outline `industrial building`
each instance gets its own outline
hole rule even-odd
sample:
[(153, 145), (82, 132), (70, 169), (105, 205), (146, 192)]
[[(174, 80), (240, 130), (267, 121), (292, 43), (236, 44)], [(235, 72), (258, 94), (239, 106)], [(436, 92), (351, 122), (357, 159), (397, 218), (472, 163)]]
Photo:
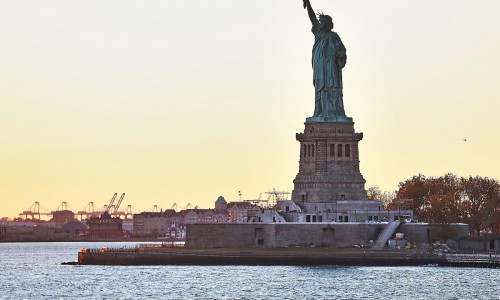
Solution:
[(174, 238), (185, 238), (185, 228), (186, 224), (235, 223), (248, 222), (251, 217), (255, 216), (260, 209), (257, 205), (246, 202), (232, 202), (228, 203), (221, 195), (215, 202), (215, 209), (198, 209), (200, 208), (185, 209), (178, 212), (172, 209), (158, 212), (143, 212), (138, 214), (134, 214), (133, 221), (134, 223), (133, 236), (148, 236)]

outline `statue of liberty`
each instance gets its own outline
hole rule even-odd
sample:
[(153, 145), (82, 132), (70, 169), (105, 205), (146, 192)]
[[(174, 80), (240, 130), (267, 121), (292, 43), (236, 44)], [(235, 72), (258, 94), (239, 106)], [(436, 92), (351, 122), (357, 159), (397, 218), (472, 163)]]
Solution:
[(303, 0), (304, 7), (307, 11), (312, 24), (312, 31), (315, 37), (315, 40), (312, 52), (313, 84), (315, 88), (315, 108), (313, 117), (307, 119), (307, 121), (329, 121), (352, 122), (351, 118), (346, 117), (343, 102), (342, 68), (346, 65), (346, 49), (337, 33), (333, 32), (333, 22), (330, 16), (322, 14), (318, 14), (318, 19), (312, 8), (309, 0)]

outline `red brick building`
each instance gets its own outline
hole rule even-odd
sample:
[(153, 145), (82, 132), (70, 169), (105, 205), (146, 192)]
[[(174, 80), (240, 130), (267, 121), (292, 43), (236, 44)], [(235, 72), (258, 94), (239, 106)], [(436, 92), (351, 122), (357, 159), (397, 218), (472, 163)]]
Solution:
[(118, 217), (113, 217), (106, 211), (99, 217), (95, 218), (91, 218), (87, 220), (87, 224), (89, 228), (89, 238), (94, 239), (120, 238), (124, 235), (122, 227), (123, 221)]

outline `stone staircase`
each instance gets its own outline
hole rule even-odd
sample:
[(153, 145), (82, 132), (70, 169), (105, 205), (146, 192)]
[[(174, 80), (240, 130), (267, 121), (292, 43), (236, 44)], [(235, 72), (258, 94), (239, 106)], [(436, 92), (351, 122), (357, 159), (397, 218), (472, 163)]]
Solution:
[(391, 221), (386, 226), (383, 230), (379, 235), (372, 248), (375, 249), (380, 249), (384, 248), (387, 244), (388, 240), (392, 237), (399, 226), (401, 222)]

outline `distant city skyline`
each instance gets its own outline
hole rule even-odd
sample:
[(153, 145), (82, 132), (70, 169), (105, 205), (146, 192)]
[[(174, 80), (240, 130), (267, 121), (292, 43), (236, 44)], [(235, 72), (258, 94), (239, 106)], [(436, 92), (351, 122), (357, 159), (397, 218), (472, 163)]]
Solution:
[[(142, 212), (156, 204), (164, 209), (176, 203), (181, 206), (191, 204), (211, 208), (220, 194), (230, 201), (239, 201), (239, 190), (243, 199), (253, 199), (274, 188), (291, 192), (298, 169), (299, 143), (294, 139), (314, 110), (314, 88), (312, 84), (310, 23), (301, 1), (150, 1), (143, 3), (132, 1), (0, 1), (2, 8), (0, 12), (0, 136), (0, 217), (14, 217), (37, 201), (52, 211), (65, 200), (76, 212), (92, 201), (98, 205), (106, 204), (114, 193), (127, 193), (123, 206), (130, 204)], [(360, 168), (368, 188), (375, 185), (386, 191), (395, 190), (399, 182), (419, 173), (430, 177), (453, 173), (459, 176), (477, 175), (499, 178), (500, 163), (496, 151), (500, 146), (499, 119), (500, 25), (496, 20), (500, 2), (493, 0), (477, 2), (451, 0), (407, 2), (393, 0), (352, 2), (313, 0), (314, 9), (332, 15), (335, 28), (347, 49), (347, 63), (343, 71), (345, 112), (355, 121), (355, 129), (365, 135), (360, 144)]]

